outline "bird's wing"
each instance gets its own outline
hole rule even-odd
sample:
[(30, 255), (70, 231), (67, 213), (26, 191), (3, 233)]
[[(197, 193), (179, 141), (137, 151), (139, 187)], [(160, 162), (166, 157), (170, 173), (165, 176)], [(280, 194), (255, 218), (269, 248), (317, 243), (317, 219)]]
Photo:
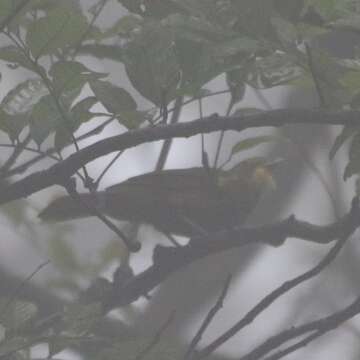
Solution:
[(205, 228), (210, 228), (221, 220), (217, 215), (222, 213), (223, 204), (219, 197), (219, 192), (214, 175), (203, 168), (191, 168), (187, 169), (178, 169), (149, 173), (131, 178), (119, 184), (112, 186), (106, 190), (106, 201), (110, 208), (118, 209), (109, 215), (120, 218), (137, 219), (154, 224), (158, 228), (177, 233), (189, 233), (188, 225), (183, 222), (185, 218)]
[(144, 187), (148, 190), (153, 189), (174, 191), (178, 190), (182, 192), (194, 190), (202, 187), (206, 185), (215, 184), (214, 179), (210, 173), (203, 168), (199, 167), (198, 168), (174, 169), (164, 170), (160, 172), (152, 172), (133, 177), (123, 182), (111, 186), (106, 189), (107, 192), (113, 192), (122, 191), (126, 185), (127, 188), (136, 187)]

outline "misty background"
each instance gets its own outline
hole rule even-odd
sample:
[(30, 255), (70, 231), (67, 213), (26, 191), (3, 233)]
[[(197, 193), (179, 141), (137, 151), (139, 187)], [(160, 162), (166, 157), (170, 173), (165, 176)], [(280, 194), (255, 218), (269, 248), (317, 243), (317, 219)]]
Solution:
[[(203, 259), (176, 273), (152, 292), (150, 301), (141, 299), (130, 306), (112, 312), (109, 316), (118, 318), (139, 334), (152, 334), (160, 328), (172, 310), (176, 309), (176, 317), (168, 332), (185, 344), (189, 343), (201, 322), (216, 300), (229, 273), (234, 276), (222, 310), (218, 314), (201, 342), (203, 346), (231, 326), (254, 305), (277, 286), (310, 268), (320, 261), (332, 245), (317, 245), (296, 239), (289, 239), (279, 248), (256, 245), (238, 248)], [(96, 217), (59, 224), (43, 224), (36, 215), (53, 199), (66, 193), (59, 187), (53, 187), (23, 200), (4, 205), (0, 214), (0, 291), (3, 296), (12, 290), (12, 280), (25, 278), (41, 263), (50, 258), (51, 263), (38, 273), (24, 291), (30, 296), (41, 296), (49, 310), (59, 304), (52, 295), (47, 298), (47, 292), (63, 299), (73, 299), (78, 289), (84, 289), (98, 276), (109, 277), (120, 262), (115, 259), (98, 273), (99, 254), (108, 243), (116, 244), (119, 257), (126, 257), (125, 250), (119, 240)], [(249, 222), (253, 224), (268, 223), (295, 214), (297, 218), (319, 224), (327, 224), (348, 211), (354, 191), (354, 180), (342, 181), (342, 175), (345, 164), (346, 146), (341, 149), (333, 161), (329, 161), (329, 151), (340, 127), (292, 125), (276, 130), (269, 128), (246, 130), (241, 133), (226, 132), (220, 163), (225, 161), (232, 146), (241, 139), (252, 134), (270, 134), (280, 132), (292, 141), (277, 144), (263, 145), (237, 156), (232, 164), (246, 157), (266, 154), (271, 158), (284, 158), (284, 163), (276, 170), (277, 190), (265, 194)], [(213, 357), (219, 359), (232, 359), (252, 348), (261, 340), (281, 330), (334, 312), (350, 302), (359, 291), (358, 233), (355, 234), (332, 265), (315, 278), (280, 298), (253, 323), (219, 349)], [(358, 318), (354, 318), (334, 331), (289, 356), (288, 359), (357, 359), (360, 354)], [(318, 99), (314, 89), (296, 89), (286, 85), (264, 91), (247, 88), (244, 99), (238, 106), (272, 109), (287, 107), (318, 107)], [(101, 189), (133, 176), (154, 170), (162, 142), (145, 144), (126, 151), (104, 177)], [(188, 139), (174, 140), (164, 168), (182, 168), (201, 166), (201, 140), (199, 135)], [(126, 76), (123, 65), (112, 61), (83, 56), (81, 60), (91, 69), (111, 74), (110, 81), (127, 89), (135, 98), (140, 109), (148, 109), (153, 106), (134, 90)], [(131, 255), (130, 262), (136, 273), (147, 268), (155, 242), (167, 243), (166, 239), (152, 228), (144, 225), (139, 229), (138, 238), (143, 244), (140, 254)], [(0, 98), (4, 97), (16, 84), (34, 76), (25, 70), (14, 71), (1, 61)], [(225, 114), (230, 95), (224, 94), (207, 98), (202, 101), (204, 116), (214, 113)], [(64, 266), (67, 258), (56, 255), (56, 251), (67, 251), (55, 247), (60, 238), (81, 265), (91, 270), (86, 273), (78, 270), (74, 279), (74, 269)], [(327, 39), (325, 45), (339, 56), (348, 56), (358, 39)], [(123, 9), (117, 1), (109, 1), (98, 21), (98, 25), (111, 23)], [(81, 148), (106, 136), (122, 133), (126, 129), (115, 121), (100, 134), (81, 143)], [(199, 107), (196, 101), (182, 108), (180, 122), (199, 118)], [(91, 176), (97, 178), (114, 153), (91, 163), (87, 168)], [(219, 134), (205, 135), (205, 146), (212, 164)], [(205, 86), (212, 91), (226, 89), (225, 78), (218, 77)], [(34, 171), (52, 165), (51, 161), (45, 160), (29, 170)], [(69, 351), (56, 355), (62, 359), (76, 359), (76, 355)], [(1, 149), (1, 160), (5, 161), (12, 150)], [(91, 124), (80, 127), (78, 134), (85, 132), (95, 125)], [(40, 357), (47, 352), (38, 346), (34, 351)], [(8, 142), (6, 135), (0, 132), (0, 143)], [(24, 153), (19, 162), (32, 156)], [(33, 285), (45, 291), (37, 294)], [(73, 150), (70, 146), (63, 154), (70, 154)], [(0, 38), (1, 47), (6, 44), (6, 39)], [(86, 87), (83, 95), (91, 91)], [(342, 49), (338, 49), (336, 44), (341, 44)], [(90, 1), (83, 1), (89, 6)]]

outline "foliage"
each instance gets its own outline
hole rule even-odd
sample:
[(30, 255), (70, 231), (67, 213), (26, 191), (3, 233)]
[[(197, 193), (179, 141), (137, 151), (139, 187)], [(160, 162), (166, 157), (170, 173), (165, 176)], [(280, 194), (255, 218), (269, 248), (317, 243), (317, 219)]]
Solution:
[[(186, 103), (215, 95), (206, 91), (206, 84), (219, 76), (224, 76), (233, 106), (242, 101), (248, 88), (267, 89), (282, 85), (296, 85), (310, 83), (321, 91), (327, 109), (360, 109), (360, 64), (357, 53), (354, 59), (338, 59), (315, 47), (311, 49), (311, 63), (304, 49), (304, 43), (316, 42), (317, 38), (336, 29), (359, 32), (360, 8), (354, 1), (316, 0), (221, 0), (118, 0), (117, 9), (119, 16), (113, 23), (102, 28), (95, 25), (98, 13), (107, 2), (102, 0), (88, 8), (83, 8), (78, 0), (30, 0), (2, 30), (3, 45), (0, 49), (0, 59), (12, 71), (26, 70), (31, 76), (7, 91), (0, 104), (0, 130), (9, 137), (9, 144), (17, 148), (23, 145), (45, 156), (56, 153), (60, 154), (70, 145), (77, 145), (79, 130), (85, 122), (101, 130), (115, 118), (127, 131), (147, 126), (156, 126), (164, 121), (171, 102), (182, 97)], [(100, 301), (85, 304), (80, 302), (64, 310), (56, 321), (40, 327), (36, 305), (13, 298), (9, 304), (5, 301), (6, 311), (0, 306), (0, 323), (5, 332), (0, 344), (0, 357), (17, 355), (25, 359), (24, 350), (37, 343), (49, 343), (51, 356), (65, 348), (78, 346), (85, 341), (100, 341), (98, 359), (137, 358), (133, 354), (141, 351), (151, 339), (143, 339), (125, 342), (121, 339), (110, 346), (104, 339), (95, 339), (94, 328), (105, 313), (100, 295)], [(345, 179), (360, 173), (360, 131), (358, 126), (344, 126), (329, 153), (331, 159), (350, 138), (348, 162), (344, 174)], [(49, 241), (49, 249), (60, 268), (83, 275), (91, 272), (73, 253), (67, 242), (57, 238)], [(114, 74), (100, 73), (85, 64), (87, 56), (114, 61), (124, 67), (132, 88), (116, 85), (111, 81)], [(229, 158), (242, 151), (249, 151), (261, 144), (284, 141), (281, 135), (263, 135), (245, 138), (233, 147)], [(92, 265), (92, 275), (123, 255), (112, 242), (102, 249), (97, 263)], [(21, 4), (20, 0), (0, 0), (0, 25)], [(162, 348), (161, 353), (148, 354), (148, 358), (161, 359), (178, 357), (178, 350), (169, 345)], [(58, 288), (79, 290), (78, 284), (69, 274), (57, 282)], [(241, 103), (232, 115), (256, 115), (260, 110), (244, 107)], [(134, 96), (135, 91), (152, 104), (146, 111), (140, 110)], [(104, 281), (102, 291), (107, 292), (115, 284)], [(91, 95), (83, 97), (84, 89), (91, 91)], [(101, 104), (102, 112), (95, 111)]]

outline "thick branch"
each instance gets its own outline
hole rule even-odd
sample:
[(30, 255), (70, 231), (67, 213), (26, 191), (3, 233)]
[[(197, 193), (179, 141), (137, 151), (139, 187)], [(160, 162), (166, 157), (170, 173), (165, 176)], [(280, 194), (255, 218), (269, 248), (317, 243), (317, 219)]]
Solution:
[(321, 261), (314, 267), (299, 275), (285, 282), (270, 293), (261, 300), (241, 319), (226, 331), (198, 353), (196, 359), (199, 360), (208, 356), (230, 339), (241, 331), (241, 330), (252, 322), (276, 300), (292, 289), (316, 276), (334, 261), (338, 254), (341, 250), (349, 237), (353, 233), (353, 228), (350, 227), (345, 235), (342, 235), (340, 238)]
[(298, 109), (279, 109), (246, 116), (222, 117), (215, 114), (205, 118), (183, 123), (164, 125), (131, 131), (101, 140), (73, 154), (63, 161), (52, 166), (45, 170), (34, 173), (11, 185), (0, 190), (0, 204), (25, 197), (53, 185), (62, 184), (80, 168), (86, 164), (100, 157), (116, 151), (122, 151), (145, 143), (172, 138), (187, 138), (202, 133), (208, 133), (221, 130), (228, 130), (241, 131), (248, 128), (271, 126), (279, 126), (298, 123), (307, 124), (342, 125), (358, 125), (360, 121), (360, 111), (333, 111)]
[(176, 271), (197, 260), (206, 256), (224, 251), (233, 248), (255, 243), (266, 243), (272, 245), (280, 245), (289, 237), (298, 237), (302, 239), (318, 243), (324, 244), (347, 235), (348, 236), (360, 226), (360, 211), (358, 198), (353, 200), (351, 211), (338, 221), (332, 224), (324, 226), (319, 226), (296, 220), (293, 216), (287, 220), (269, 225), (253, 228), (242, 227), (230, 230), (226, 230), (201, 238), (192, 239), (188, 245), (179, 248), (159, 246), (155, 248), (153, 260), (153, 265), (135, 277), (125, 287), (121, 289), (121, 293), (115, 293), (108, 299), (109, 303), (104, 306), (109, 310), (115, 307), (127, 305), (148, 293)]

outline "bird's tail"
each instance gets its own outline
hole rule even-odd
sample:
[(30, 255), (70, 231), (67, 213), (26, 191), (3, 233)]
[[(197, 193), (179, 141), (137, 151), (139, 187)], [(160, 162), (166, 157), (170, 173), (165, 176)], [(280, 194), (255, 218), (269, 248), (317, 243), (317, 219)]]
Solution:
[(81, 194), (81, 199), (83, 203), (75, 200), (68, 196), (64, 196), (57, 199), (52, 202), (38, 215), (41, 220), (48, 222), (60, 222), (78, 218), (81, 218), (93, 216), (93, 215), (85, 205), (84, 207), (84, 203), (89, 205), (91, 207), (98, 207), (99, 203), (97, 195), (90, 194)]

